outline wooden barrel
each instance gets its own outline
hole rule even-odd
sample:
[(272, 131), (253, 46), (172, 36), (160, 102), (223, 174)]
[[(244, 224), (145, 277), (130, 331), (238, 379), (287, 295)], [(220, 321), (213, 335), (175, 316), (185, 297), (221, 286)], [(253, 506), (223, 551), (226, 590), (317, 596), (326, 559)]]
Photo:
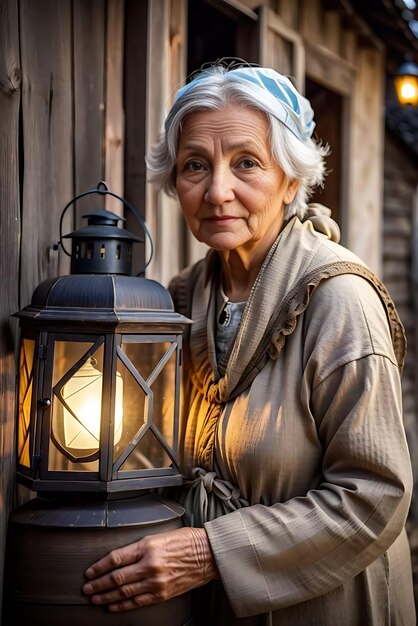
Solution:
[(38, 626), (192, 626), (192, 594), (184, 594), (166, 602), (122, 613), (110, 613), (104, 607), (92, 605), (80, 589), (86, 581), (84, 572), (90, 565), (113, 549), (135, 541), (145, 536), (182, 527), (183, 508), (175, 503), (148, 495), (129, 499), (89, 502), (85, 500), (62, 504), (37, 498), (17, 509), (11, 515), (8, 528), (5, 571), (4, 626), (19, 626), (26, 623)]

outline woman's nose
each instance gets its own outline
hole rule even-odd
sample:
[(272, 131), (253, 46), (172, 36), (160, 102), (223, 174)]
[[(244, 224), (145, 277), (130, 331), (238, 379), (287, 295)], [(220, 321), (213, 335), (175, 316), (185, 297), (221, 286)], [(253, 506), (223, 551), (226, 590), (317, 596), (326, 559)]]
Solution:
[(208, 181), (208, 187), (204, 197), (205, 201), (215, 205), (219, 205), (232, 200), (235, 198), (235, 194), (233, 190), (233, 176), (229, 168), (223, 168), (219, 167), (219, 168), (214, 169)]

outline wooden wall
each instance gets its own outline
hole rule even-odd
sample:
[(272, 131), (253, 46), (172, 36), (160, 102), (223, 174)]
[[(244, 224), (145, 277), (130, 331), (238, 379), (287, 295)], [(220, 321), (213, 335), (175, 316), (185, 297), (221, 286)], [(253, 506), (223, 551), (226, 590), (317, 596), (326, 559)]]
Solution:
[[(148, 23), (148, 38), (146, 97), (147, 123), (145, 148), (147, 152), (161, 132), (165, 115), (172, 103), (177, 90), (183, 83), (186, 73), (185, 67), (186, 51), (187, 5), (186, 0), (153, 0), (149, 2)], [(154, 186), (146, 185), (146, 217), (155, 245), (155, 255), (147, 275), (167, 285), (170, 278), (180, 270), (186, 263), (184, 252), (185, 230), (178, 202), (164, 194), (157, 192)]]
[[(20, 306), (25, 306), (30, 300), (34, 287), (46, 278), (69, 270), (69, 258), (53, 248), (59, 236), (59, 221), (62, 210), (69, 200), (82, 191), (94, 188), (104, 177), (113, 190), (122, 193), (121, 166), (117, 167), (118, 158), (121, 164), (123, 144), (120, 137), (120, 126), (123, 119), (121, 102), (122, 84), (122, 69), (117, 63), (120, 46), (120, 28), (124, 1), (62, 0), (19, 0), (19, 27), (22, 74), (22, 125), (20, 139), (22, 150), (20, 157), (22, 167), (20, 176), (22, 229), (21, 242)], [(82, 224), (82, 216), (86, 211), (103, 206), (102, 197), (90, 196), (75, 204), (68, 213), (64, 225), (65, 233)], [(121, 211), (118, 202), (109, 207)], [(111, 19), (113, 29), (107, 28), (107, 22)], [(107, 72), (112, 79), (111, 84), (107, 78)]]
[[(34, 288), (44, 279), (68, 271), (69, 259), (54, 248), (59, 236), (59, 219), (64, 206), (79, 192), (93, 188), (105, 177), (111, 189), (121, 193), (123, 189), (123, 145), (122, 76), (124, 0), (0, 0), (0, 361), (0, 605), (2, 589), (1, 579), (8, 513), (17, 500), (15, 489), (15, 391), (17, 326), (10, 314), (29, 304)], [(74, 205), (63, 225), (65, 233), (82, 224), (81, 216), (86, 210), (102, 206), (104, 198), (93, 196)], [(121, 212), (120, 203), (114, 201), (108, 208)], [(19, 501), (30, 495), (19, 493)]]
[[(291, 0), (277, 0), (276, 11), (279, 17), (293, 32), (293, 37), (299, 36), (302, 42), (306, 77), (343, 97), (342, 138), (343, 158), (340, 176), (341, 196), (341, 224), (344, 243), (362, 258), (376, 273), (381, 274), (381, 228), (383, 177), (383, 126), (384, 80), (385, 76), (383, 44), (375, 39), (373, 34), (359, 16), (345, 9), (343, 3), (320, 0), (313, 0), (296, 3)], [(286, 72), (288, 63), (284, 57), (284, 66)], [(276, 66), (280, 72), (280, 60)]]
[[(19, 196), (19, 147), (18, 143), (21, 79), (19, 55), (18, 10), (17, 2), (5, 1), (0, 4), (0, 16), (4, 32), (0, 39), (0, 248), (1, 252), (0, 271), (0, 573), (4, 559), (7, 519), (13, 500), (15, 457), (14, 447), (15, 439), (15, 347), (16, 325), (9, 315), (18, 309), (18, 283), (20, 227)], [(2, 596), (2, 585), (0, 576), (0, 607)]]
[(418, 424), (417, 420), (418, 410), (418, 332), (417, 327), (418, 305), (418, 297), (415, 267), (417, 262), (416, 256), (418, 207), (417, 203), (418, 167), (415, 159), (402, 142), (387, 130), (385, 140), (384, 228), (383, 245), (383, 275), (385, 283), (395, 302), (407, 334), (408, 349), (403, 378), (403, 396), (405, 425), (411, 453), (415, 483), (413, 500), (408, 521), (408, 530), (413, 558), (414, 577), (416, 588), (416, 598), (418, 602)]

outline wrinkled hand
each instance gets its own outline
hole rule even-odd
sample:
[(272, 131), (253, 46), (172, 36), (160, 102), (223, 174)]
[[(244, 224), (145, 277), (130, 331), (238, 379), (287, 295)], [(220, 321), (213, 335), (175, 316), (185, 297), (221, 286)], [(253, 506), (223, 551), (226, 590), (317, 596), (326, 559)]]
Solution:
[(114, 550), (88, 568), (85, 574), (89, 581), (83, 587), (84, 593), (90, 596), (91, 602), (95, 604), (107, 604), (110, 611), (125, 611), (164, 601), (203, 585), (219, 576), (206, 532), (200, 528), (181, 528), (176, 530), (154, 535), (147, 536), (136, 542)]

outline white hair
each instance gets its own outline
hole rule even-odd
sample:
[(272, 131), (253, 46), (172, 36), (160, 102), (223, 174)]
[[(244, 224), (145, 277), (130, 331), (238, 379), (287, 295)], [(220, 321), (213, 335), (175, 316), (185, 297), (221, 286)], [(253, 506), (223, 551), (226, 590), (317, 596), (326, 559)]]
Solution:
[(302, 141), (287, 127), (270, 113), (262, 98), (259, 90), (246, 80), (228, 81), (228, 75), (225, 68), (217, 66), (206, 72), (206, 76), (202, 79), (196, 80), (196, 85), (175, 101), (167, 116), (162, 134), (146, 159), (148, 170), (148, 180), (157, 184), (172, 196), (176, 196), (176, 161), (179, 138), (185, 117), (192, 112), (210, 110), (221, 110), (231, 104), (243, 105), (265, 114), (269, 125), (270, 148), (274, 159), (291, 181), (297, 180), (299, 184), (295, 197), (285, 208), (285, 221), (296, 215), (302, 220), (307, 210), (307, 202), (315, 187), (323, 185), (326, 169), (324, 157), (329, 153), (329, 148), (308, 138)]

